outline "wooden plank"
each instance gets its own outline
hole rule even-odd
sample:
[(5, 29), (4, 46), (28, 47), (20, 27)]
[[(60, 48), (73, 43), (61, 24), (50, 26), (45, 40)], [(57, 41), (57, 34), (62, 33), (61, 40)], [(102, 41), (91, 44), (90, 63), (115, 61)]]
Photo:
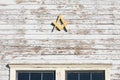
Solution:
[(45, 29), (31, 30), (26, 30), (22, 29), (12, 30), (13, 29), (8, 30), (7, 28), (7, 30), (3, 29), (5, 30), (0, 30), (0, 35), (19, 35), (24, 33), (26, 35), (54, 35), (52, 34), (57, 35), (61, 34), (64, 35), (69, 35), (69, 34), (73, 35), (77, 34), (78, 35), (119, 35), (120, 34), (120, 30), (102, 30), (98, 29), (100, 30), (96, 29), (92, 30), (93, 29), (76, 29), (72, 30), (74, 29), (68, 29), (67, 27), (68, 32), (64, 33), (64, 30), (60, 32), (58, 30), (54, 30), (54, 32), (52, 32), (52, 26), (51, 29)]
[[(14, 24), (10, 25), (0, 25), (0, 30), (17, 30), (21, 29), (28, 30), (33, 30), (46, 29), (50, 29), (50, 30), (54, 27), (51, 25), (47, 25), (43, 24), (41, 25), (23, 25), (25, 24), (21, 25), (17, 25), (19, 24), (13, 25)], [(82, 30), (87, 29), (85, 30), (89, 29), (94, 30), (94, 29), (99, 30), (99, 29), (102, 30), (119, 30), (120, 29), (119, 25), (78, 25), (80, 24), (72, 25), (68, 24), (67, 27), (69, 29), (75, 30), (73, 29), (77, 30), (75, 29), (82, 29), (80, 30), (84, 29)], [(52, 21), (51, 22), (52, 24)]]

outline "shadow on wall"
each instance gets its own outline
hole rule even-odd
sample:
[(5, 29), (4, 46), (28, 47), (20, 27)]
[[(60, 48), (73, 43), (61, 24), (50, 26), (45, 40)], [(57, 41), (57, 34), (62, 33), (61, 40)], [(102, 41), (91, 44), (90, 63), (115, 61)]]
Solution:
[(10, 69), (9, 65), (7, 63), (6, 68), (8, 68), (9, 70), (9, 74), (8, 77), (9, 75), (8, 80), (10, 80)]

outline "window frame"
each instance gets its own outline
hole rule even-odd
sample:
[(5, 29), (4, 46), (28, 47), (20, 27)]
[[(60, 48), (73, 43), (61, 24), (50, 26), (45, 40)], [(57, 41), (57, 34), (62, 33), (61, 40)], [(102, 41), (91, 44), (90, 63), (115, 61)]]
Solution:
[[(93, 76), (93, 73), (97, 74), (96, 73), (102, 73), (102, 75), (104, 75), (104, 80), (105, 80), (105, 70), (77, 70), (77, 71), (72, 70), (71, 71), (69, 70), (69, 71), (66, 71), (66, 80), (69, 80), (69, 79), (68, 79), (69, 77), (68, 77), (69, 74), (73, 74), (76, 75), (77, 78), (77, 80), (81, 80), (80, 77), (81, 74), (86, 73), (89, 74), (89, 80), (92, 80), (92, 77), (91, 76)], [(70, 76), (71, 77), (70, 80), (74, 80), (74, 79), (71, 79), (72, 77)], [(103, 80), (102, 78), (101, 80)], [(87, 77), (84, 77), (87, 78)], [(75, 79), (76, 80), (76, 79)]]
[[(53, 75), (53, 80), (55, 80), (55, 75), (55, 71), (51, 70), (47, 71), (49, 70), (42, 71), (44, 70), (40, 71), (36, 70), (37, 71), (16, 71), (16, 80), (20, 80), (18, 79), (19, 73), (27, 73), (29, 76), (29, 80), (31, 80), (31, 76), (30, 78), (31, 74), (35, 73), (39, 73), (40, 76), (43, 76), (45, 72), (46, 73), (52, 73), (54, 76)], [(42, 79), (40, 80), (43, 80), (43, 77), (39, 77)]]
[(66, 71), (77, 70), (75, 71), (79, 70), (77, 71), (84, 70), (97, 70), (95, 71), (100, 70), (104, 70), (105, 72), (105, 80), (110, 80), (110, 72), (111, 64), (9, 64), (10, 72), (10, 80), (16, 80), (17, 71), (37, 71), (37, 70), (41, 71), (45, 71), (46, 69), (46, 71), (50, 70), (51, 72), (51, 70), (55, 71), (56, 75), (55, 73), (55, 79), (58, 80), (66, 80)]

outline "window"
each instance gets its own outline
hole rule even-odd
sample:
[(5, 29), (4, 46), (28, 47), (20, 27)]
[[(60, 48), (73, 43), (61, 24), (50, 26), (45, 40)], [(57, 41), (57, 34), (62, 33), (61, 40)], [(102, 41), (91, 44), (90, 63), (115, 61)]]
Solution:
[(103, 70), (99, 71), (67, 71), (66, 74), (66, 80), (105, 80), (105, 71), (101, 71)]
[(17, 78), (16, 76), (17, 80), (55, 80), (55, 71), (17, 71)]
[(111, 65), (109, 64), (98, 65), (94, 64), (95, 65), (85, 64), (87, 65), (81, 64), (66, 64), (64, 65), (60, 64), (62, 65), (57, 64), (55, 65), (51, 64), (47, 65), (41, 64), (42, 65), (38, 64), (27, 64), (29, 65), (25, 64), (26, 65), (22, 64), (19, 65), (15, 64), (11, 64), (9, 65), (10, 69), (10, 80), (110, 80), (110, 69)]

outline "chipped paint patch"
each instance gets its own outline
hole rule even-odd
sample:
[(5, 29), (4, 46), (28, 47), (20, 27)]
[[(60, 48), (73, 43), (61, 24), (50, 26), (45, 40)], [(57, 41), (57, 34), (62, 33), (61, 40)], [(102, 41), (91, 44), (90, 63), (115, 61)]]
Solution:
[(25, 2), (25, 0), (16, 0), (16, 3), (19, 4)]
[(37, 46), (33, 48), (33, 50), (36, 54), (37, 53), (41, 50), (41, 47), (39, 45), (37, 48)]

